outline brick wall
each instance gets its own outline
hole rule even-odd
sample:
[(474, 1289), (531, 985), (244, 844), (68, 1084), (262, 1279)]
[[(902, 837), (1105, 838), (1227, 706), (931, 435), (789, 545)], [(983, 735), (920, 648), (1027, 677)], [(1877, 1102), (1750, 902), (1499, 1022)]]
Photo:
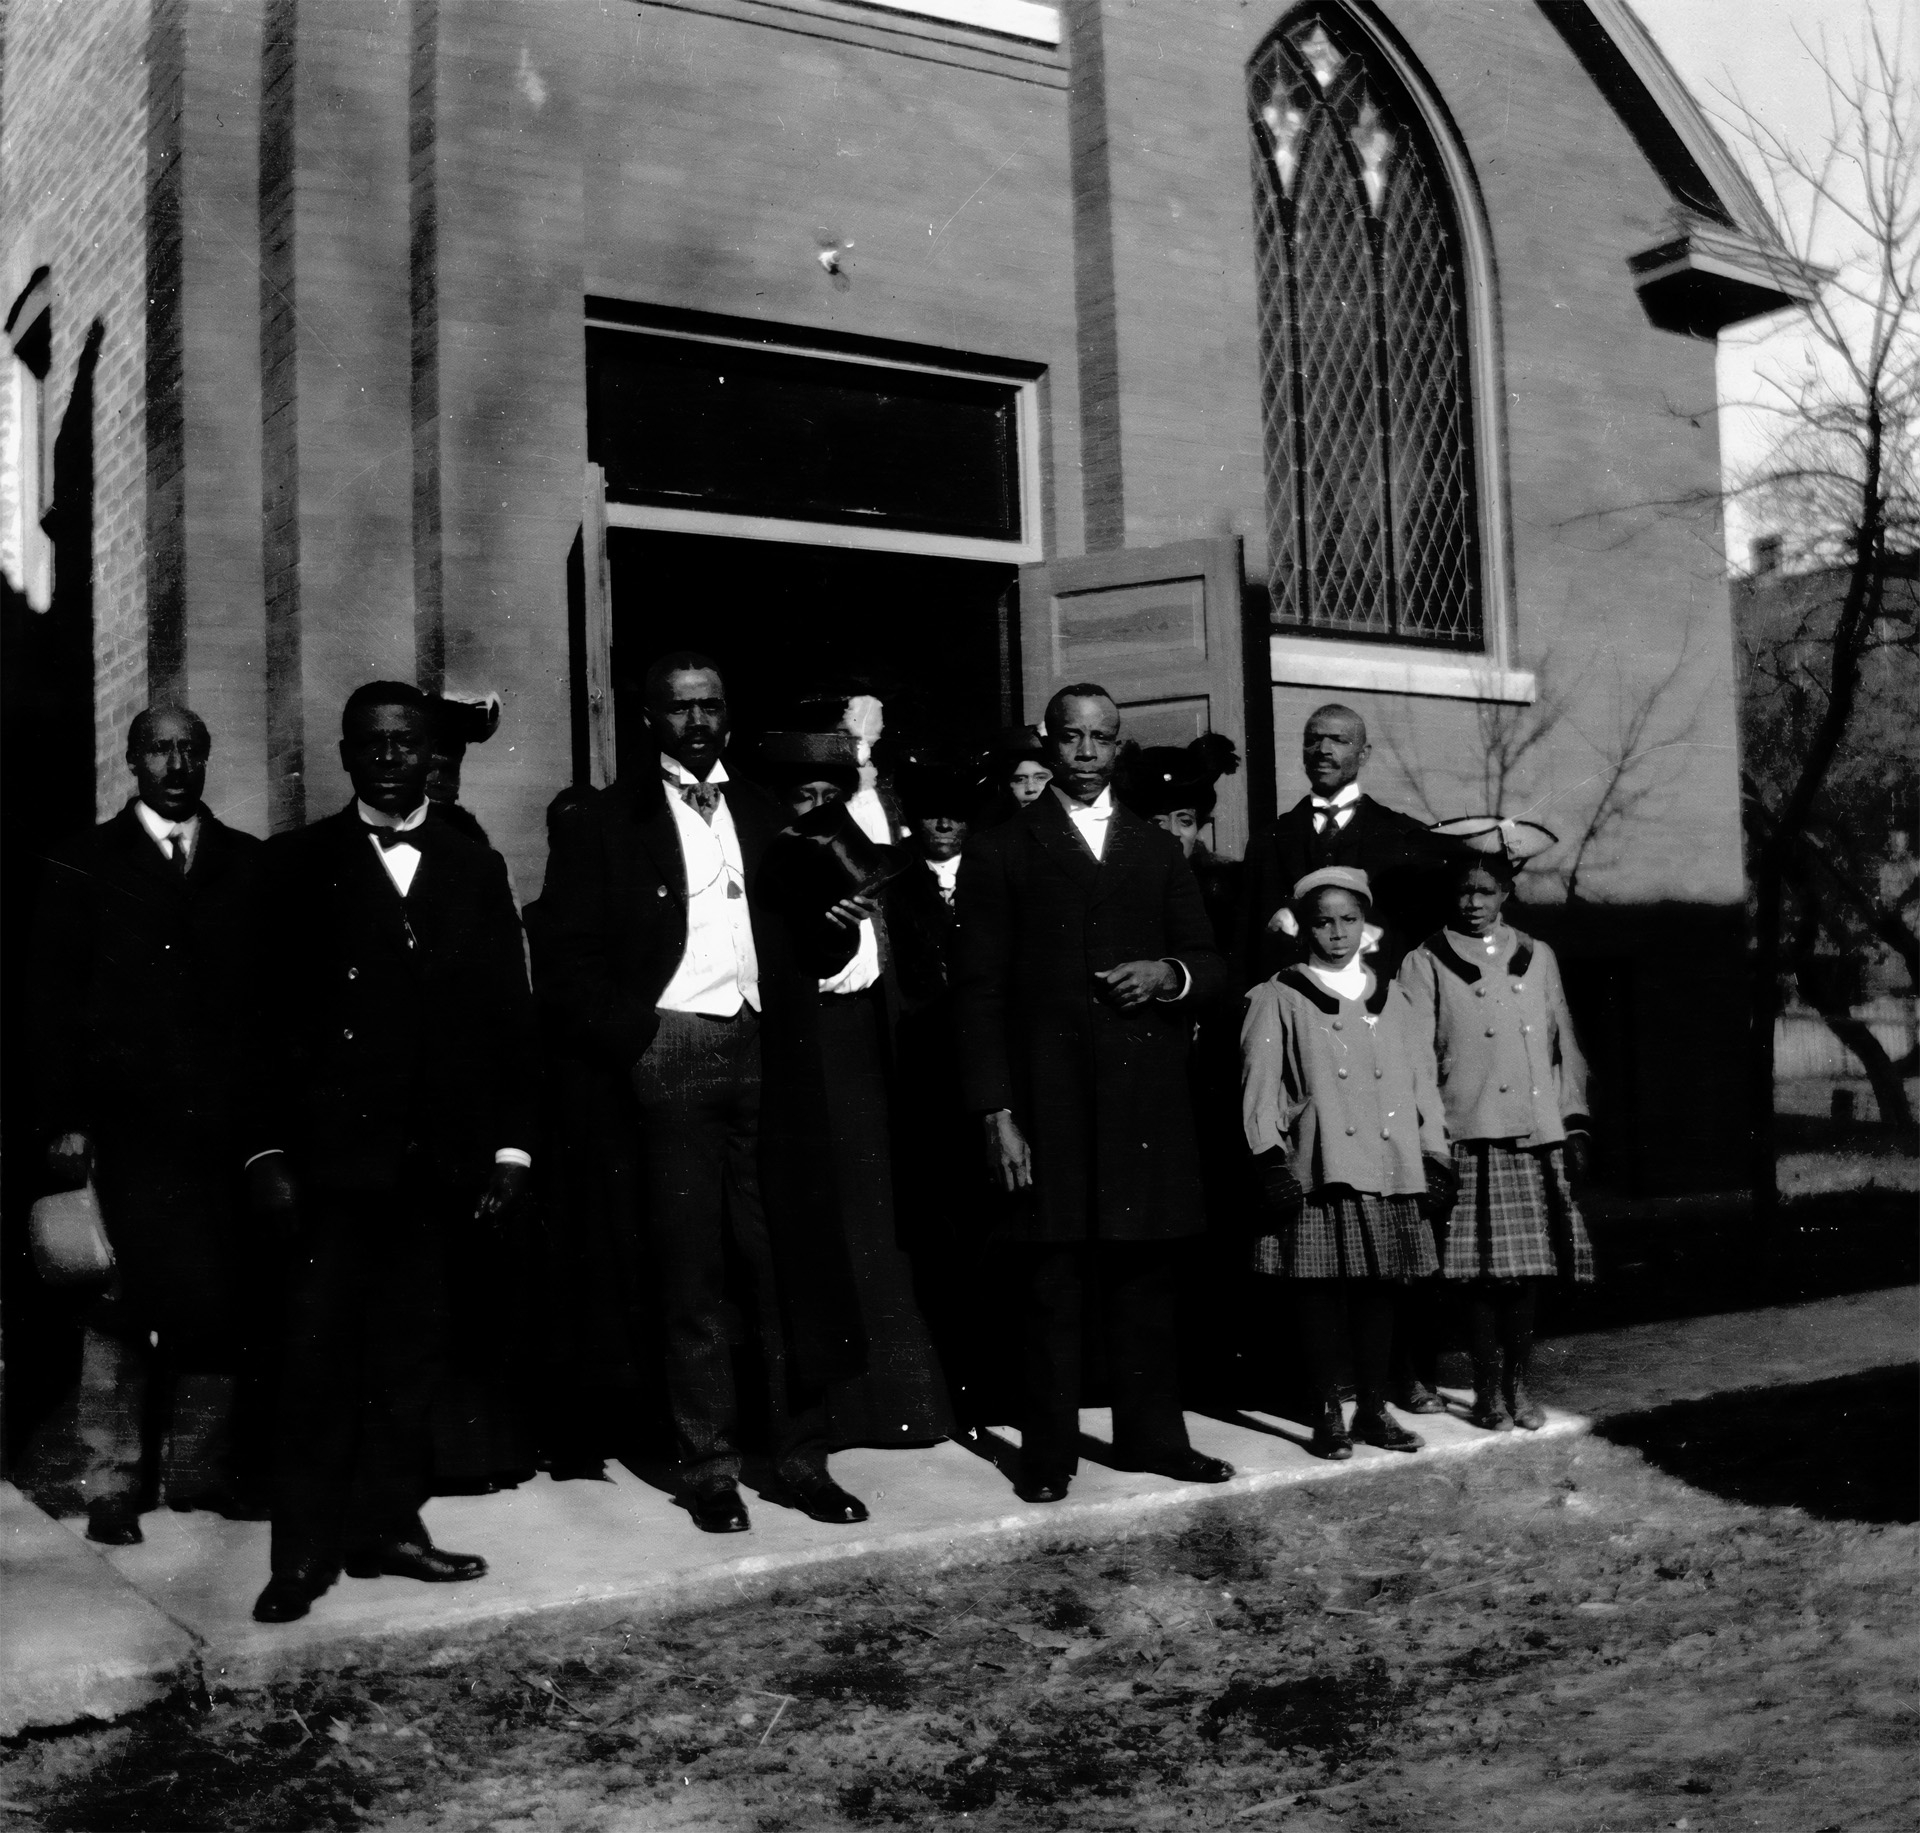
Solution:
[[(95, 749), (97, 805), (102, 815), (120, 806), (129, 788), (123, 757), (127, 725), (147, 693), (146, 186), (148, 0), (89, 0), (85, 8), (49, 0), (11, 0), (6, 13), (5, 96), (0, 111), (0, 289), (9, 307), (38, 266), (49, 267), (53, 289), (53, 354), (46, 398), (69, 463), (90, 449), (93, 473), (92, 612), (95, 635)], [(90, 424), (79, 426), (70, 416), (77, 375), (91, 372)]]

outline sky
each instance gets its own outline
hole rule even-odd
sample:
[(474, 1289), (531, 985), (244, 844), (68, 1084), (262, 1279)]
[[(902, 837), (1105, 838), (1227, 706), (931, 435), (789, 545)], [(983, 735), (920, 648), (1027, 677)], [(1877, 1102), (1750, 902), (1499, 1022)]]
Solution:
[[(1736, 153), (1757, 173), (1754, 161), (1729, 126), (1739, 115), (1731, 99), (1736, 94), (1751, 114), (1783, 136), (1810, 149), (1821, 146), (1828, 125), (1826, 87), (1808, 48), (1818, 49), (1823, 38), (1839, 63), (1863, 43), (1870, 10), (1866, 0), (1631, 0), (1637, 13)], [(1733, 328), (1721, 335), (1718, 366), (1723, 467), (1731, 479), (1763, 458), (1774, 417), (1742, 405), (1767, 396), (1766, 377), (1792, 371), (1808, 343), (1797, 314), (1788, 313)], [(1728, 512), (1728, 551), (1732, 565), (1743, 566), (1752, 533), (1735, 503)], [(1883, 0), (1875, 9), (1885, 33), (1896, 34), (1908, 0)], [(1920, 36), (1908, 18), (1904, 39), (1909, 60), (1920, 54)], [(1831, 239), (1815, 253), (1830, 264), (1847, 251)]]

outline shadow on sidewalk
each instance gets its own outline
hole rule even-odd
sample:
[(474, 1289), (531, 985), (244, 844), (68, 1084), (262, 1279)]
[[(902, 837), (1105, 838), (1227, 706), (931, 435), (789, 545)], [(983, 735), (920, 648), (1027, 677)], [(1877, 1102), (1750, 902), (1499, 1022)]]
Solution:
[(1905, 1524), (1920, 1518), (1920, 1366), (1908, 1364), (1830, 1380), (1679, 1403), (1607, 1420), (1595, 1429), (1599, 1436), (1640, 1450), (1658, 1468), (1687, 1484), (1733, 1501), (1759, 1507), (1794, 1506), (1820, 1519)]

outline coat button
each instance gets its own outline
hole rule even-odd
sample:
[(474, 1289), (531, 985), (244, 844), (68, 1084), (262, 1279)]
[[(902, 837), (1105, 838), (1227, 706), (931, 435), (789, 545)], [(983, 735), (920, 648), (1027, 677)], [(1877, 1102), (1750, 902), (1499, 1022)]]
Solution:
[(347, 970), (347, 978), (351, 981), (358, 980), (360, 970), (356, 966), (349, 966)]
[(1485, 1029), (1485, 1037), (1492, 1038), (1496, 1036), (1496, 1031), (1495, 1027), (1490, 1026)]
[(1373, 1072), (1375, 1079), (1383, 1079), (1384, 1071), (1382, 1068), (1376, 1067)]
[(1475, 997), (1484, 998), (1487, 996), (1487, 989), (1483, 986), (1476, 986), (1475, 991)]
[(1331, 1029), (1335, 1031), (1339, 1031), (1343, 1029), (1343, 1025), (1342, 1021), (1336, 1018), (1332, 1023)]
[(1520, 992), (1524, 991), (1524, 981), (1516, 980), (1511, 983), (1512, 989), (1516, 992)]
[(1345, 1129), (1346, 1135), (1350, 1137), (1354, 1136), (1356, 1132), (1356, 1127), (1352, 1125), (1348, 1125)]
[(351, 1042), (354, 1038), (354, 1031), (350, 1028), (344, 1028), (342, 1032), (342, 1037), (343, 1041)]
[(1530, 1023), (1524, 1023), (1521, 1028), (1523, 1034), (1530, 1034), (1532, 1028)]
[(668, 896), (667, 888), (663, 885), (656, 887), (656, 896), (659, 898), (664, 898)]
[(1384, 1141), (1390, 1137), (1390, 1130), (1384, 1127), (1381, 1132), (1381, 1137)]
[(1503, 1094), (1509, 1092), (1510, 1088), (1509, 1084), (1503, 1083), (1498, 1086), (1498, 1092)]
[(1338, 1079), (1348, 1079), (1349, 1072), (1345, 1067), (1341, 1067), (1336, 1072)]

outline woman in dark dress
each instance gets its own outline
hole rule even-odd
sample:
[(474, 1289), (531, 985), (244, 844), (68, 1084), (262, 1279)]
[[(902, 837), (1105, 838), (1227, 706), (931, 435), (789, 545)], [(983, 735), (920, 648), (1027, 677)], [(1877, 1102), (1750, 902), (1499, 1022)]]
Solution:
[(908, 1446), (937, 1442), (951, 1433), (954, 1424), (938, 1356), (916, 1303), (912, 1264), (900, 1244), (896, 1222), (890, 1076), (892, 1022), (900, 1000), (878, 894), (910, 861), (883, 837), (864, 833), (845, 806), (859, 786), (859, 742), (845, 731), (769, 733), (762, 742), (760, 775), (791, 809), (796, 821), (768, 856), (767, 878), (786, 880), (785, 896), (815, 896), (861, 924), (860, 944), (846, 968), (820, 985), (820, 1028), (833, 1172), (867, 1340), (867, 1372), (828, 1390), (831, 1435), (836, 1445)]

